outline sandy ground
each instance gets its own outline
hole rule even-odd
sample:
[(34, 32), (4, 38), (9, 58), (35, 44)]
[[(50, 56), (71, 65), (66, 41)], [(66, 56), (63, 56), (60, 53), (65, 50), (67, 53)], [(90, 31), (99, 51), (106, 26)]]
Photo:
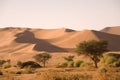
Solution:
[(56, 29), (38, 29), (20, 28), (15, 28), (9, 27), (11, 28), (1, 28), (0, 31), (0, 37), (1, 35), (0, 42), (0, 58), (3, 59), (11, 59), (14, 63), (18, 61), (18, 60), (25, 61), (29, 60), (33, 60), (32, 56), (33, 57), (36, 54), (42, 51), (45, 51), (51, 54), (54, 57), (50, 60), (53, 61), (53, 64), (56, 64), (55, 61), (57, 59), (59, 64), (60, 61), (63, 61), (62, 57), (64, 56), (73, 55), (77, 55), (74, 53), (77, 44), (83, 41), (92, 40), (107, 40), (108, 42), (108, 49), (112, 51), (120, 51), (120, 35), (111, 34), (107, 33), (107, 31), (114, 32), (112, 33), (116, 32), (119, 33), (120, 31), (118, 31), (120, 28), (120, 27), (109, 27), (106, 31), (106, 28), (101, 31), (105, 31), (104, 32), (92, 30), (88, 30), (78, 31), (73, 30), (64, 28)]
[(114, 27), (107, 27), (101, 30), (103, 32), (113, 34), (120, 35), (120, 26), (116, 26)]
[[(114, 51), (120, 51), (120, 35), (108, 34), (107, 31), (103, 29), (104, 32), (92, 30), (75, 31), (73, 30), (64, 28), (58, 29), (37, 29), (19, 28), (2, 28), (4, 29), (0, 29), (0, 37), (1, 35), (0, 42), (0, 53), (16, 53), (21, 52), (21, 53), (25, 51), (26, 53), (38, 51), (56, 52), (64, 52), (71, 51), (75, 49), (77, 44), (83, 41), (92, 40), (107, 40), (109, 44), (108, 46), (109, 50)], [(109, 28), (110, 32), (115, 32), (119, 33), (119, 27), (115, 27), (113, 28)], [(106, 31), (106, 34), (105, 32)]]

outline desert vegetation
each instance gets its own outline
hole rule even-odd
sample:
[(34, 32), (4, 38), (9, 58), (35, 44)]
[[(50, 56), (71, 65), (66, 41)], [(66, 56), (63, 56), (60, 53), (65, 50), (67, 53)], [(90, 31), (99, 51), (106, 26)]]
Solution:
[(97, 62), (98, 63), (100, 61), (100, 57), (102, 57), (102, 54), (107, 51), (108, 51), (107, 48), (107, 42), (105, 41), (101, 41), (103, 40), (99, 41), (92, 40), (90, 41), (85, 41), (81, 43), (77, 46), (77, 53), (79, 54), (83, 54), (89, 57), (93, 62), (96, 68), (98, 68)]
[(41, 52), (43, 53), (38, 54), (33, 57), (37, 62), (42, 63), (45, 68), (46, 66), (47, 61), (51, 58), (51, 55), (45, 52)]
[[(52, 61), (58, 62), (57, 61), (57, 59), (51, 60), (53, 56), (51, 55), (57, 53), (53, 53), (47, 52), (45, 51), (36, 53), (32, 56), (32, 60), (23, 61), (21, 60), (15, 62), (17, 63), (12, 64), (12, 60), (8, 59), (1, 59), (0, 62), (0, 80), (119, 80), (120, 72), (120, 54), (118, 53), (106, 52), (108, 51), (107, 47), (108, 43), (107, 42), (102, 40), (98, 41), (94, 40), (89, 40), (91, 41), (84, 41), (76, 46), (76, 52), (73, 53), (67, 56), (60, 57), (64, 60), (59, 61), (61, 62), (57, 64), (56, 63), (54, 67), (49, 66)], [(80, 55), (85, 57), (85, 59), (79, 58)], [(69, 54), (68, 52), (67, 54)], [(77, 56), (78, 58), (76, 58)], [(76, 55), (77, 54), (79, 55)], [(89, 60), (86, 60), (87, 59)]]
[(106, 54), (104, 54), (104, 55), (101, 59), (101, 63), (103, 63), (105, 65), (112, 67), (120, 67), (120, 54), (110, 53)]
[(92, 67), (86, 68), (88, 67), (72, 68), (34, 68), (28, 67), (23, 69), (13, 68), (15, 69), (9, 68), (5, 69), (1, 69), (0, 74), (0, 79), (3, 80), (25, 80), (23, 79), (30, 80), (119, 80), (120, 73), (119, 68), (120, 70), (119, 66), (118, 68), (108, 67), (101, 67), (97, 69)]

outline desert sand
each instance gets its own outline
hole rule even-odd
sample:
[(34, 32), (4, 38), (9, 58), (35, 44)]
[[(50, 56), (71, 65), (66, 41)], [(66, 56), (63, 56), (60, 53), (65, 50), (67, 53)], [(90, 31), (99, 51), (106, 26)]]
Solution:
[[(83, 41), (92, 40), (107, 40), (108, 42), (108, 49), (111, 51), (120, 51), (120, 35), (112, 34), (111, 32), (111, 34), (106, 31), (109, 31), (104, 29), (100, 31), (90, 30), (77, 31), (69, 29), (64, 28), (56, 29), (40, 29), (22, 28), (14, 28), (10, 27), (6, 28), (1, 28), (0, 31), (0, 37), (1, 35), (0, 42), (0, 55), (1, 59), (10, 59), (14, 61), (23, 60), (23, 61), (28, 60), (33, 60), (32, 56), (33, 56), (38, 53), (42, 51), (45, 51), (51, 53), (55, 53), (57, 54), (51, 54), (56, 56), (51, 60), (54, 62), (54, 59), (55, 61), (57, 56), (58, 61), (61, 61), (61, 57), (63, 56), (67, 56), (68, 55), (67, 53), (74, 53), (77, 44), (78, 44)], [(112, 27), (108, 29), (112, 32), (116, 32), (119, 33), (119, 31), (116, 31), (120, 29), (119, 27)], [(68, 54), (70, 55), (72, 54)], [(60, 56), (60, 60), (59, 58)], [(63, 53), (65, 54), (62, 54)]]
[(4, 28), (0, 29), (0, 37), (1, 35), (0, 41), (1, 45), (0, 46), (0, 50), (1, 54), (2, 52), (6, 53), (13, 52), (11, 53), (20, 52), (24, 52), (22, 51), (30, 52), (39, 51), (56, 52), (65, 52), (70, 51), (75, 49), (77, 44), (83, 41), (92, 40), (107, 40), (109, 44), (108, 47), (109, 50), (112, 51), (120, 51), (120, 47), (119, 43), (120, 39), (120, 35), (116, 35), (113, 33), (119, 34), (120, 32), (120, 27), (112, 27), (106, 28), (100, 31), (90, 30), (77, 31), (69, 29), (64, 28), (58, 29), (37, 29), (19, 28), (12, 28), (8, 27), (10, 28)]
[(112, 27), (107, 27), (101, 30), (103, 32), (109, 33), (112, 34), (120, 35), (120, 26), (116, 26)]

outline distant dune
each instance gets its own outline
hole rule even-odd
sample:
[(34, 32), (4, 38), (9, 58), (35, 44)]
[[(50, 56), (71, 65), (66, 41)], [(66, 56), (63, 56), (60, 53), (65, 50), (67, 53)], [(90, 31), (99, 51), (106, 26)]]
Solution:
[[(0, 39), (0, 53), (18, 53), (27, 52), (25, 53), (42, 51), (53, 52), (65, 52), (74, 51), (76, 47), (77, 44), (83, 41), (94, 40), (107, 40), (109, 44), (108, 47), (109, 50), (114, 51), (120, 51), (120, 27), (106, 28), (100, 31), (90, 30), (77, 31), (69, 29), (64, 28), (58, 29), (39, 29), (21, 28), (15, 28), (9, 27), (11, 28), (1, 28), (0, 30), (0, 34), (1, 38)], [(110, 33), (112, 34), (109, 34)], [(115, 35), (116, 34), (118, 35)]]
[(120, 35), (120, 26), (117, 26), (113, 27), (107, 27), (101, 30), (103, 32), (109, 33), (112, 34)]

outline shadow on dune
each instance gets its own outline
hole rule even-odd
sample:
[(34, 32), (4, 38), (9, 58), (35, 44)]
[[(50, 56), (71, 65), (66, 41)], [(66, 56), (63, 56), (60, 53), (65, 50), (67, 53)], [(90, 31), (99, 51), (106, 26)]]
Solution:
[(96, 31), (94, 31), (94, 33), (99, 39), (100, 40), (106, 40), (108, 43), (108, 49), (111, 51), (120, 51), (120, 47), (119, 42), (120, 44), (119, 40), (120, 42), (120, 35), (110, 34), (102, 32)]
[(56, 46), (42, 39), (39, 39), (35, 38), (34, 34), (28, 30), (25, 30), (24, 32), (16, 34), (15, 36), (18, 37), (14, 40), (17, 42), (20, 43), (30, 43), (35, 44), (35, 45), (33, 49), (37, 51), (41, 51), (54, 52), (65, 52), (67, 51), (62, 48)]
[(75, 30), (69, 29), (65, 29), (65, 32), (75, 32)]

